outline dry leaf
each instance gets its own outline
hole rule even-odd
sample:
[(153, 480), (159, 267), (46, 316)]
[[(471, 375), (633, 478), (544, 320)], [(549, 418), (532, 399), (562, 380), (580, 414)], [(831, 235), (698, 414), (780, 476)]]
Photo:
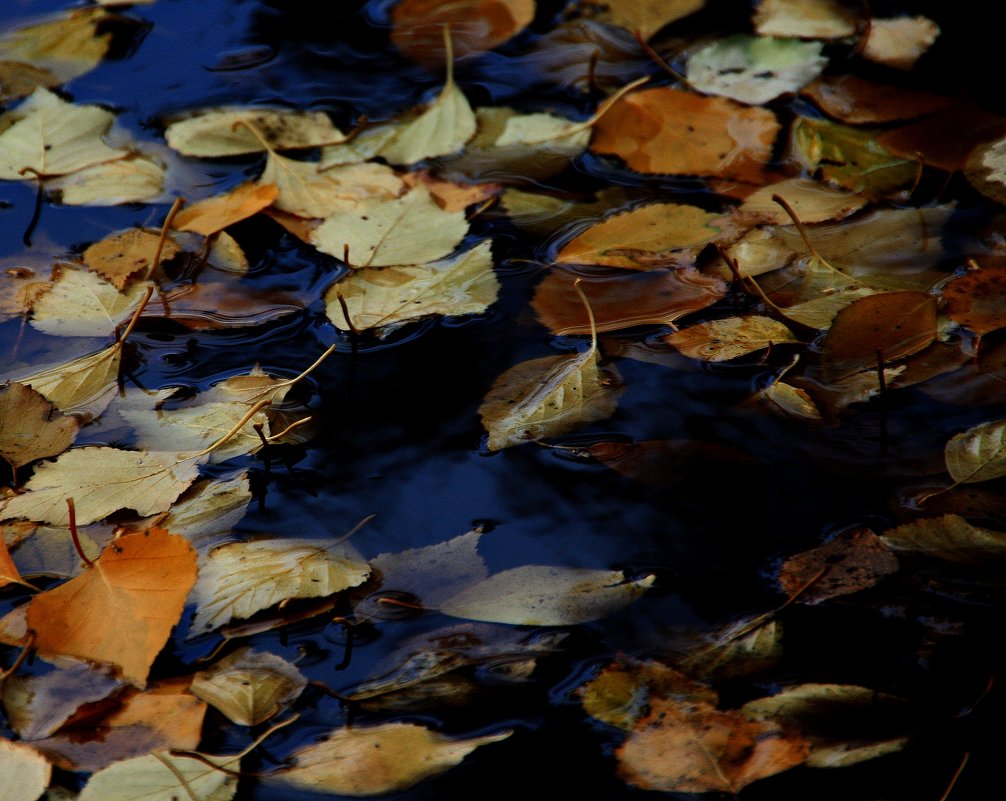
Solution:
[(255, 651), (249, 648), (241, 648), (206, 670), (194, 675), (191, 688), (192, 693), (212, 705), (233, 723), (246, 726), (258, 725), (273, 716), (298, 697), (307, 684), (307, 680), (295, 666), (275, 654)]
[(662, 339), (690, 357), (713, 362), (725, 361), (749, 354), (781, 343), (798, 343), (799, 341), (785, 325), (771, 318), (755, 315), (727, 318), (696, 324), (669, 334)]
[(164, 646), (173, 627), (179, 620), (187, 595), (196, 578), (196, 554), (184, 538), (158, 528), (147, 532), (120, 537), (108, 547), (89, 571), (33, 598), (28, 610), (28, 625), (36, 634), (35, 646), (44, 657), (66, 655), (115, 665), (126, 680), (140, 687), (144, 685), (152, 662)]
[(790, 557), (783, 562), (779, 574), (779, 584), (789, 597), (799, 592), (798, 603), (815, 604), (830, 598), (857, 592), (875, 585), (885, 576), (895, 573), (899, 567), (897, 559), (877, 536), (868, 529), (857, 529), (840, 534), (825, 544)]
[(273, 203), (277, 198), (279, 191), (276, 185), (260, 181), (243, 183), (231, 191), (205, 199), (182, 209), (173, 219), (172, 226), (175, 230), (196, 232), (205, 236), (209, 236), (257, 213)]
[(328, 116), (322, 112), (307, 112), (262, 108), (221, 107), (199, 111), (183, 119), (170, 122), (164, 132), (168, 145), (184, 155), (211, 158), (261, 152), (271, 148), (276, 150), (312, 148), (340, 142), (346, 137), (333, 126)]
[[(326, 313), (337, 328), (344, 331), (377, 329), (389, 331), (405, 323), (432, 315), (455, 316), (483, 313), (496, 301), (500, 286), (492, 268), (491, 241), (485, 240), (471, 249), (451, 258), (421, 265), (389, 267), (371, 267), (355, 270), (330, 287), (325, 294)], [(341, 302), (346, 304), (349, 314), (348, 323)]]
[(79, 428), (78, 419), (60, 414), (42, 395), (30, 388), (18, 383), (12, 383), (0, 388), (0, 456), (8, 462), (16, 474), (17, 469), (38, 459), (60, 454), (73, 443)]
[[(83, 252), (83, 262), (89, 269), (101, 275), (121, 291), (133, 276), (141, 271), (147, 272), (151, 269), (160, 239), (159, 232), (140, 228), (133, 228), (107, 237), (91, 245)], [(168, 261), (182, 251), (177, 241), (169, 235), (165, 240), (161, 249), (161, 261)]]
[(911, 70), (916, 62), (932, 45), (941, 32), (938, 25), (926, 17), (920, 16), (882, 19), (874, 17), (870, 21), (865, 44), (861, 51), (864, 58), (888, 66), (903, 70)]
[(36, 801), (42, 795), (49, 783), (51, 775), (51, 765), (47, 759), (30, 746), (0, 737), (0, 800), (5, 801)]
[(0, 512), (6, 518), (22, 518), (65, 526), (69, 524), (66, 499), (71, 497), (75, 500), (77, 522), (82, 525), (99, 520), (121, 509), (133, 509), (141, 515), (149, 515), (164, 511), (198, 475), (198, 461), (190, 456), (173, 452), (159, 452), (147, 453), (100, 446), (90, 446), (68, 450), (55, 461), (38, 464), (32, 477), (25, 486), (26, 492), (0, 503)]
[(90, 271), (63, 268), (48, 290), (33, 302), (31, 325), (46, 334), (57, 336), (79, 336), (104, 337), (112, 335), (118, 326), (130, 319), (145, 298), (149, 282), (136, 282), (121, 292), (112, 284)]
[(362, 583), (370, 573), (370, 566), (349, 543), (327, 543), (320, 540), (296, 539), (278, 539), (228, 543), (214, 548), (200, 564), (199, 579), (193, 592), (196, 614), (188, 634), (191, 638), (223, 626), (235, 618), (247, 618), (260, 611), (288, 599), (324, 597)]
[(556, 626), (574, 625), (598, 619), (613, 614), (643, 595), (656, 579), (652, 575), (631, 581), (620, 571), (614, 571), (540, 565), (526, 565), (494, 574), (485, 580), (467, 588), (440, 604), (439, 611), (454, 617), (515, 625)]
[(294, 751), (294, 767), (270, 775), (269, 780), (297, 788), (319, 792), (357, 797), (379, 795), (408, 788), (428, 777), (444, 771), (458, 764), (477, 747), (507, 739), (511, 731), (463, 740), (453, 740), (416, 724), (393, 722), (378, 725), (336, 729), (322, 742)]
[(760, 0), (754, 15), (755, 30), (761, 36), (794, 37), (816, 39), (834, 39), (852, 36), (856, 30), (857, 17), (839, 0)]

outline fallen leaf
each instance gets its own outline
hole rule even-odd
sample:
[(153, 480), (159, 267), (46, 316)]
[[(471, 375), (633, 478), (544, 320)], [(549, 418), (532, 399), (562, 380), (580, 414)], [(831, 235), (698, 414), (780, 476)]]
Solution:
[(333, 124), (325, 112), (308, 112), (262, 108), (221, 107), (201, 110), (181, 119), (172, 121), (166, 126), (165, 137), (169, 146), (184, 155), (208, 158), (215, 158), (261, 152), (271, 148), (277, 150), (313, 148), (340, 142), (346, 138)]
[(717, 632), (699, 648), (685, 655), (678, 663), (678, 667), (691, 676), (716, 680), (748, 677), (762, 673), (778, 664), (782, 657), (783, 647), (783, 627), (781, 622), (770, 615), (762, 615), (732, 623)]
[(16, 379), (19, 383), (29, 386), (48, 400), (65, 414), (73, 414), (92, 419), (98, 417), (110, 403), (117, 389), (122, 351), (122, 343), (116, 343), (101, 351)]
[(587, 449), (590, 456), (626, 478), (652, 486), (668, 486), (692, 477), (699, 477), (706, 473), (715, 473), (719, 479), (732, 475), (737, 469), (754, 464), (754, 460), (743, 452), (728, 446), (696, 440), (645, 440), (637, 442), (597, 442)]
[(994, 268), (973, 270), (946, 283), (942, 288), (944, 303), (943, 312), (958, 324), (970, 329), (979, 335), (987, 334), (1006, 326), (1006, 268)]
[[(492, 269), (491, 240), (484, 240), (471, 249), (451, 258), (425, 264), (388, 267), (368, 267), (356, 270), (330, 286), (325, 295), (326, 313), (336, 327), (343, 331), (376, 329), (387, 332), (405, 323), (433, 315), (456, 316), (485, 312), (497, 299), (500, 285)], [(349, 322), (342, 306), (343, 301), (349, 314)]]
[(43, 657), (66, 655), (115, 665), (126, 680), (140, 687), (145, 685), (150, 666), (167, 641), (170, 631), (179, 620), (188, 593), (196, 578), (196, 554), (184, 538), (158, 528), (147, 532), (120, 537), (104, 551), (91, 569), (63, 584), (34, 596), (28, 610), (28, 625), (36, 633), (35, 646)]
[(887, 123), (919, 117), (949, 108), (954, 102), (953, 98), (912, 89), (894, 84), (879, 83), (851, 74), (823, 76), (804, 87), (799, 94), (809, 98), (828, 115), (849, 125)]
[(54, 176), (69, 173), (97, 164), (123, 158), (130, 154), (128, 150), (109, 147), (102, 138), (115, 120), (112, 113), (93, 105), (78, 106), (63, 100), (45, 88), (39, 88), (16, 108), (0, 116), (0, 180), (32, 180), (37, 176)]
[(19, 383), (11, 383), (0, 388), (0, 456), (10, 464), (16, 480), (17, 469), (35, 460), (60, 454), (73, 443), (79, 428), (78, 419), (61, 414), (39, 393)]
[(958, 514), (948, 514), (939, 517), (919, 519), (884, 532), (881, 538), (888, 547), (899, 553), (922, 556), (962, 565), (981, 566), (1006, 561), (1006, 533), (974, 526)]
[(947, 469), (956, 484), (972, 483), (994, 479), (1006, 474), (1006, 420), (997, 420), (980, 424), (954, 436), (949, 440), (945, 448), (945, 457)]
[(193, 484), (173, 504), (160, 524), (166, 529), (179, 532), (189, 540), (197, 550), (201, 551), (218, 536), (229, 534), (244, 516), (252, 497), (248, 474), (244, 471), (233, 477), (213, 480), (200, 480)]
[(469, 230), (464, 212), (446, 212), (438, 206), (424, 187), (416, 187), (400, 197), (392, 199), (373, 199), (360, 202), (353, 211), (331, 214), (313, 231), (311, 242), (323, 252), (343, 259), (348, 248), (349, 267), (374, 267), (424, 263), (446, 256), (460, 243)]
[(30, 746), (0, 737), (0, 798), (4, 801), (36, 801), (45, 791), (49, 784), (51, 776), (51, 765), (46, 758)]
[(922, 159), (926, 165), (949, 171), (961, 170), (968, 166), (968, 175), (972, 172), (968, 157), (973, 154), (977, 157), (985, 150), (984, 146), (1006, 136), (1006, 119), (971, 101), (957, 97), (947, 109), (930, 114), (916, 121), (877, 132), (876, 139), (880, 144), (901, 158), (912, 160)]
[(717, 710), (708, 703), (659, 699), (652, 699), (649, 713), (616, 751), (620, 776), (635, 787), (666, 792), (701, 793), (714, 791), (736, 793), (752, 782), (782, 772), (805, 762), (810, 749), (808, 744), (800, 735), (789, 734), (772, 722), (748, 722), (739, 712)]
[(775, 115), (768, 109), (747, 107), (727, 98), (704, 97), (695, 93), (668, 87), (659, 87), (635, 92), (619, 100), (593, 127), (594, 135), (589, 149), (596, 153), (614, 155), (623, 159), (629, 168), (644, 173), (665, 173), (732, 178), (757, 184), (764, 183), (764, 169), (780, 127)]
[(640, 2), (627, 3), (616, 0), (600, 3), (601, 11), (597, 18), (605, 23), (621, 27), (646, 39), (650, 38), (664, 26), (697, 12), (705, 6), (705, 0), (640, 0)]
[(53, 201), (68, 205), (107, 206), (134, 203), (149, 203), (159, 201), (164, 193), (166, 169), (161, 162), (140, 153), (131, 153), (120, 159), (85, 167), (68, 174), (48, 179), (43, 182), (44, 191)]
[(54, 461), (40, 464), (25, 486), (25, 492), (0, 503), (0, 512), (6, 518), (23, 518), (65, 526), (69, 524), (66, 498), (74, 498), (77, 523), (84, 525), (99, 520), (120, 509), (131, 508), (143, 516), (165, 511), (198, 474), (198, 459), (173, 452), (146, 453), (101, 446), (89, 446), (68, 450)]
[(193, 677), (191, 689), (192, 693), (210, 704), (232, 722), (244, 726), (258, 725), (276, 714), (299, 696), (308, 682), (295, 666), (275, 654), (255, 651), (246, 647), (237, 650), (204, 671), (200, 671)]
[(757, 6), (753, 20), (756, 32), (761, 36), (794, 37), (814, 39), (836, 39), (851, 36), (856, 32), (857, 17), (838, 0), (761, 0)]
[(31, 324), (35, 329), (54, 336), (79, 336), (104, 337), (112, 335), (118, 326), (130, 319), (144, 300), (150, 282), (137, 282), (121, 291), (95, 273), (85, 270), (62, 268), (46, 292), (41, 295), (33, 302)]
[(280, 210), (310, 218), (323, 218), (334, 214), (354, 212), (362, 201), (391, 201), (400, 195), (403, 187), (401, 179), (386, 165), (369, 163), (340, 165), (323, 171), (317, 162), (294, 160), (270, 151), (260, 182), (273, 184), (278, 187), (279, 193), (274, 206)]
[(201, 561), (198, 581), (193, 592), (196, 613), (188, 634), (191, 638), (223, 626), (235, 618), (247, 618), (260, 611), (288, 599), (324, 597), (362, 583), (370, 573), (370, 566), (350, 544), (337, 542), (326, 544), (320, 540), (296, 539), (278, 539), (229, 543), (216, 547)]
[(22, 584), (23, 581), (17, 568), (9, 553), (5, 539), (0, 538), (0, 589), (12, 584)]
[(481, 204), (503, 193), (503, 184), (489, 183), (458, 183), (442, 179), (425, 170), (420, 170), (402, 176), (406, 186), (412, 186), (420, 182), (428, 189), (439, 206), (448, 212), (462, 211), (475, 204)]
[[(0, 60), (0, 102), (5, 104), (10, 101), (19, 99), (32, 93), (36, 88), (41, 87), (51, 88), (59, 85), (60, 81), (52, 72), (34, 65), (7, 60)], [(0, 55), (3, 51), (3, 45), (0, 41)]]
[(861, 49), (862, 56), (868, 60), (903, 70), (911, 70), (919, 58), (927, 52), (940, 34), (940, 27), (927, 17), (919, 15), (912, 17), (888, 18), (872, 18), (866, 34), (866, 40)]
[(236, 771), (240, 764), (240, 755), (229, 757), (205, 757), (211, 764), (199, 759), (158, 751), (153, 754), (118, 761), (93, 774), (81, 790), (77, 801), (177, 801), (195, 796), (201, 801), (231, 801), (237, 789), (237, 777), (224, 771)]
[[(610, 91), (636, 78), (652, 64), (630, 30), (606, 24), (600, 21), (581, 17), (561, 22), (531, 46), (528, 57), (538, 79), (543, 82), (560, 88), (586, 94), (595, 90)], [(607, 5), (611, 10), (630, 14), (644, 5), (639, 3), (630, 5), (621, 2)], [(671, 3), (661, 0), (661, 8), (673, 7)]]
[(101, 9), (75, 8), (54, 15), (39, 22), (4, 34), (0, 40), (0, 58), (23, 62), (45, 70), (54, 76), (56, 84), (65, 83), (90, 71), (99, 63), (108, 51), (112, 36), (108, 33), (97, 34), (98, 25), (111, 16)]
[(211, 197), (183, 208), (173, 219), (172, 226), (175, 230), (196, 232), (205, 236), (209, 236), (252, 216), (273, 203), (277, 198), (279, 191), (276, 185), (259, 181), (243, 183), (229, 192)]
[(787, 595), (792, 596), (799, 592), (798, 603), (815, 604), (831, 598), (856, 592), (873, 586), (885, 576), (896, 573), (899, 562), (879, 537), (868, 529), (856, 529), (844, 532), (822, 545), (787, 558), (779, 569), (779, 584)]
[(803, 389), (778, 379), (752, 396), (754, 402), (764, 404), (772, 413), (791, 418), (815, 423), (823, 422), (823, 417), (810, 395)]
[(290, 768), (269, 775), (269, 781), (311, 791), (356, 797), (379, 795), (408, 788), (429, 777), (455, 766), (478, 747), (503, 740), (510, 736), (510, 731), (468, 739), (454, 740), (413, 723), (394, 722), (377, 725), (335, 729), (322, 742), (299, 749), (293, 755), (296, 763)]
[(726, 318), (696, 324), (669, 334), (662, 339), (690, 357), (712, 362), (728, 361), (779, 344), (800, 342), (785, 325), (771, 318), (755, 315)]
[(574, 625), (594, 620), (613, 614), (643, 595), (656, 579), (652, 575), (631, 581), (620, 571), (614, 571), (540, 565), (525, 565), (495, 574), (449, 598), (439, 606), (439, 611), (453, 617), (517, 625), (556, 626)]
[[(867, 199), (861, 195), (804, 178), (791, 178), (759, 189), (747, 197), (737, 210), (744, 217), (750, 216), (760, 223), (787, 225), (792, 220), (780, 204), (772, 198), (776, 195), (782, 197), (790, 206), (802, 223), (807, 224), (839, 220), (866, 206)], [(744, 270), (746, 274), (751, 275), (750, 270)]]
[[(87, 567), (77, 550), (69, 529), (42, 525), (34, 528), (31, 536), (18, 543), (12, 555), (21, 575), (30, 577), (45, 576), (65, 579), (77, 575)], [(77, 540), (82, 551), (93, 561), (100, 555), (103, 546), (109, 542), (115, 527), (108, 524), (97, 524), (90, 526), (79, 526)]]
[(690, 86), (701, 92), (730, 98), (754, 106), (769, 102), (783, 94), (795, 92), (817, 77), (827, 64), (820, 42), (806, 42), (795, 39), (737, 34), (701, 47), (690, 55), (687, 62), (687, 80)]
[[(146, 272), (151, 269), (158, 249), (160, 238), (159, 232), (140, 228), (133, 228), (109, 236), (89, 246), (84, 252), (82, 259), (87, 267), (105, 278), (121, 291), (133, 276), (142, 271)], [(173, 237), (167, 236), (161, 248), (161, 261), (168, 261), (182, 252), (179, 244)]]

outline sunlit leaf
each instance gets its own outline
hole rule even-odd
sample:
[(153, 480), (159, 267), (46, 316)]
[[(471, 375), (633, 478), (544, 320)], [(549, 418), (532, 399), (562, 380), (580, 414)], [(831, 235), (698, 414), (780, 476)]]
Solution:
[(173, 452), (152, 452), (130, 451), (101, 446), (89, 446), (68, 450), (54, 461), (40, 464), (25, 486), (26, 492), (0, 503), (0, 512), (7, 518), (23, 518), (66, 526), (69, 522), (66, 499), (72, 497), (75, 501), (77, 522), (83, 525), (103, 518), (120, 509), (133, 509), (143, 516), (165, 511), (198, 474), (198, 460)]
[(851, 36), (856, 32), (856, 16), (839, 0), (760, 0), (754, 14), (755, 31), (761, 36), (796, 37), (818, 39), (833, 39)]
[(613, 614), (644, 594), (656, 579), (652, 575), (632, 581), (619, 571), (539, 565), (525, 565), (495, 574), (455, 595), (440, 605), (440, 611), (453, 617), (519, 625), (573, 625), (598, 619)]
[(712, 43), (697, 50), (688, 58), (686, 78), (691, 86), (702, 92), (727, 97), (752, 105), (766, 103), (783, 94), (794, 92), (818, 76), (827, 63), (820, 42), (804, 42), (797, 39), (756, 36), (739, 34)]
[(726, 361), (764, 349), (776, 344), (795, 343), (799, 341), (785, 325), (771, 318), (751, 314), (751, 316), (726, 318), (696, 324), (667, 335), (664, 340), (688, 356), (712, 362)]
[(306, 686), (307, 680), (295, 666), (275, 654), (242, 648), (224, 658), (207, 670), (199, 672), (194, 676), (191, 689), (195, 695), (209, 703), (232, 722), (244, 726), (258, 725), (276, 714), (298, 696)]
[(188, 635), (194, 637), (224, 625), (234, 618), (245, 618), (287, 599), (323, 597), (362, 583), (370, 574), (370, 566), (350, 544), (288, 538), (229, 543), (215, 547), (201, 563), (198, 581), (193, 592), (196, 614)]
[(106, 12), (96, 9), (75, 8), (34, 24), (11, 31), (0, 38), (0, 59), (23, 62), (48, 71), (57, 79), (55, 83), (64, 83), (92, 70), (101, 60), (109, 49), (111, 35), (107, 33), (97, 34), (98, 25), (109, 16)]
[(168, 145), (184, 155), (211, 158), (262, 152), (269, 146), (277, 150), (311, 148), (339, 142), (345, 138), (325, 113), (261, 108), (224, 107), (203, 110), (185, 118), (171, 122), (164, 131)]
[(187, 595), (195, 580), (196, 568), (195, 552), (184, 538), (159, 529), (152, 529), (147, 532), (120, 537), (104, 551), (92, 568), (79, 576), (34, 597), (28, 610), (28, 624), (36, 633), (35, 646), (43, 656), (67, 655), (115, 665), (129, 682), (142, 687), (145, 683), (151, 664), (166, 642), (172, 628), (179, 620)]
[(378, 725), (336, 729), (322, 742), (304, 747), (294, 753), (295, 764), (290, 768), (270, 775), (270, 781), (306, 790), (357, 797), (379, 795), (408, 788), (425, 779), (459, 764), (466, 756), (480, 746), (500, 741), (511, 735), (510, 731), (467, 739), (454, 740), (413, 723), (392, 722)]
[(110, 206), (129, 203), (154, 202), (160, 199), (164, 192), (165, 167), (158, 161), (140, 154), (133, 154), (121, 159), (85, 167), (68, 174), (49, 179), (44, 182), (44, 191), (54, 200), (65, 205)]
[(882, 539), (887, 546), (899, 553), (922, 556), (962, 565), (981, 566), (1006, 560), (1006, 533), (978, 527), (971, 524), (964, 518), (956, 514), (948, 514), (939, 517), (918, 519), (884, 532)]
[[(369, 267), (354, 271), (328, 289), (325, 296), (327, 314), (338, 329), (345, 330), (392, 329), (405, 323), (432, 315), (454, 316), (482, 313), (497, 300), (499, 285), (492, 268), (491, 242), (486, 240), (458, 256), (426, 264), (391, 267)], [(341, 302), (346, 304), (349, 314), (348, 323)]]
[[(133, 228), (109, 236), (89, 246), (83, 253), (83, 261), (88, 268), (101, 275), (121, 291), (133, 276), (142, 271), (150, 271), (159, 246), (160, 232), (138, 228)], [(175, 257), (181, 251), (180, 244), (169, 235), (161, 246), (161, 260), (166, 261)]]
[(192, 231), (207, 236), (216, 233), (233, 224), (252, 216), (268, 206), (276, 199), (278, 192), (276, 185), (261, 181), (244, 183), (229, 192), (211, 197), (183, 208), (173, 219), (172, 228), (183, 231)]
[(898, 560), (878, 537), (868, 529), (856, 529), (840, 534), (823, 545), (787, 558), (780, 567), (779, 582), (784, 592), (791, 596), (799, 592), (799, 603), (815, 604), (827, 599), (856, 592), (873, 586), (885, 576), (897, 572)]
[(19, 383), (12, 383), (0, 388), (0, 456), (16, 469), (38, 459), (56, 455), (63, 452), (73, 443), (79, 428), (79, 422), (75, 418), (62, 415), (39, 393)]
[(111, 336), (119, 325), (130, 319), (145, 297), (148, 283), (138, 281), (122, 291), (91, 271), (63, 268), (50, 288), (33, 303), (31, 325), (46, 334), (58, 336)]
[(231, 801), (237, 789), (237, 778), (217, 768), (234, 771), (239, 767), (240, 757), (206, 757), (212, 764), (190, 757), (169, 755), (166, 751), (119, 761), (93, 774), (82, 789), (77, 801), (180, 801), (194, 796), (201, 801)]
[(5, 801), (35, 801), (42, 795), (49, 783), (51, 775), (51, 765), (45, 757), (29, 745), (13, 742), (0, 736), (0, 800)]
[(376, 199), (361, 201), (354, 210), (331, 215), (313, 232), (311, 241), (320, 251), (342, 258), (348, 252), (350, 267), (386, 266), (423, 263), (447, 256), (461, 241), (469, 229), (463, 212), (446, 212), (438, 206), (424, 187), (416, 187), (400, 197), (393, 199)]
[(348, 164), (321, 171), (317, 162), (298, 161), (270, 151), (260, 182), (276, 185), (279, 191), (275, 204), (276, 208), (305, 217), (327, 217), (333, 214), (353, 212), (362, 200), (392, 200), (400, 194), (403, 186), (402, 182), (388, 166), (377, 164)]
[(31, 180), (35, 175), (54, 176), (69, 173), (98, 164), (123, 158), (129, 154), (127, 150), (110, 147), (102, 138), (115, 120), (112, 113), (93, 105), (78, 106), (63, 100), (45, 88), (39, 88), (15, 109), (0, 116), (0, 180)]
[(861, 51), (864, 58), (888, 66), (904, 70), (911, 70), (919, 58), (933, 45), (940, 33), (940, 27), (929, 18), (920, 15), (914, 17), (880, 18), (871, 18), (865, 43)]

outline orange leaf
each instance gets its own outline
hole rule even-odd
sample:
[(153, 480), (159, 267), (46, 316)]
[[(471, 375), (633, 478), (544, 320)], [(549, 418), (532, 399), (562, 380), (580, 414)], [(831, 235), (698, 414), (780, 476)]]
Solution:
[(67, 655), (117, 665), (125, 679), (138, 686), (144, 686), (152, 662), (165, 644), (173, 626), (179, 621), (187, 595), (196, 579), (196, 554), (186, 539), (156, 527), (146, 532), (126, 535), (114, 541), (89, 570), (61, 585), (36, 596), (28, 608), (28, 627), (36, 632), (36, 646), (42, 657)]
[(669, 173), (730, 178), (764, 184), (764, 165), (769, 160), (780, 126), (774, 114), (766, 109), (746, 106), (727, 98), (703, 96), (665, 86), (633, 93), (618, 101), (594, 126), (594, 134), (590, 149), (597, 153), (620, 156), (632, 170), (649, 173)]
[(21, 583), (22, 579), (9, 553), (5, 540), (0, 535), (0, 589), (12, 583)]
[(784, 592), (791, 596), (799, 592), (799, 603), (815, 604), (830, 598), (855, 592), (873, 586), (882, 578), (897, 571), (899, 561), (878, 536), (868, 529), (862, 528), (842, 533), (823, 545), (794, 555), (785, 560), (780, 569), (779, 582)]
[(957, 323), (970, 329), (979, 335), (983, 335), (1006, 326), (1006, 268), (991, 268), (973, 271), (951, 281), (944, 286), (943, 292), (946, 303), (946, 314)]
[(853, 125), (890, 122), (915, 118), (947, 108), (954, 102), (948, 97), (910, 89), (892, 84), (881, 84), (851, 74), (820, 77), (802, 89), (800, 94), (811, 99), (827, 114), (847, 124)]
[(272, 204), (278, 196), (278, 187), (274, 184), (260, 184), (253, 182), (246, 182), (228, 193), (211, 197), (193, 204), (179, 212), (174, 219), (173, 226), (176, 230), (191, 231), (207, 236), (218, 232), (261, 211)]

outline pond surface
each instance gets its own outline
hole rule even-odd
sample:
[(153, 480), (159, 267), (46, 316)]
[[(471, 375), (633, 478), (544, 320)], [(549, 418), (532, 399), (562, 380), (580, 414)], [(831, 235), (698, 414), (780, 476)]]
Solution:
[[(197, 330), (147, 318), (135, 330), (129, 379), (149, 389), (180, 385), (195, 393), (259, 365), (270, 375), (293, 377), (333, 342), (339, 349), (293, 393), (320, 424), (314, 439), (207, 468), (210, 477), (248, 470), (256, 497), (235, 530), (238, 535), (338, 537), (374, 514), (351, 541), (366, 558), (446, 541), (480, 525), (486, 532), (479, 547), (491, 574), (527, 563), (624, 570), (631, 577), (655, 577), (644, 598), (603, 620), (560, 629), (568, 636), (520, 682), (492, 662), (463, 670), (465, 696), (383, 709), (342, 703), (320, 687), (346, 695), (407, 643), (460, 622), (433, 612), (388, 614), (350, 630), (336, 619), (348, 606), (246, 641), (294, 662), (313, 683), (294, 706), (299, 723), (276, 733), (243, 769), (268, 772), (314, 738), (348, 722), (414, 721), (460, 737), (514, 729), (510, 739), (474, 752), (462, 765), (392, 797), (406, 799), (545, 797), (628, 799), (654, 796), (617, 777), (614, 752), (625, 734), (584, 714), (576, 689), (619, 656), (674, 659), (723, 626), (780, 607), (786, 600), (775, 579), (781, 560), (859, 526), (882, 532), (909, 519), (912, 493), (943, 480), (943, 446), (953, 434), (1004, 415), (1006, 394), (987, 393), (978, 404), (954, 394), (952, 375), (943, 394), (909, 387), (851, 407), (828, 426), (808, 426), (741, 404), (776, 377), (789, 358), (756, 355), (716, 365), (689, 359), (658, 341), (670, 329), (654, 326), (601, 336), (601, 348), (625, 385), (615, 415), (562, 437), (489, 454), (477, 410), (495, 378), (518, 361), (583, 349), (584, 337), (553, 337), (528, 307), (566, 223), (545, 234), (515, 225), (498, 207), (472, 218), (471, 241), (490, 237), (502, 293), (486, 314), (412, 323), (381, 339), (365, 335), (354, 341), (328, 321), (321, 295), (346, 268), (265, 220), (240, 223), (233, 232), (252, 260), (244, 285), (265, 297), (288, 291), (309, 302), (292, 314), (267, 313), (261, 325)], [(939, 800), (966, 752), (972, 754), (951, 798), (977, 798), (998, 757), (996, 722), (1004, 711), (995, 643), (1002, 635), (1002, 579), (964, 575), (915, 577), (904, 572), (877, 587), (815, 605), (790, 604), (776, 614), (786, 630), (782, 660), (754, 677), (720, 682), (722, 703), (734, 707), (793, 683), (856, 684), (909, 701), (908, 745), (898, 753), (840, 770), (795, 769), (745, 787), (742, 799)], [(161, 140), (165, 116), (200, 107), (255, 104), (326, 111), (347, 131), (363, 116), (378, 121), (430, 98), (443, 78), (401, 57), (388, 42), (389, 2), (267, 2), (263, 0), (161, 0), (127, 10), (136, 24), (97, 68), (64, 87), (75, 102), (103, 104), (140, 140)], [(34, 187), (4, 181), (0, 186), (0, 258), (5, 267), (75, 253), (118, 229), (162, 225), (167, 204), (75, 208), (46, 202), (27, 248), (22, 239), (36, 203)], [(542, 3), (532, 28), (496, 52), (458, 62), (455, 78), (473, 105), (506, 105), (585, 118), (598, 98), (543, 79), (541, 63), (528, 55), (553, 25), (562, 4)], [(630, 200), (659, 198), (717, 209), (727, 202), (697, 179), (643, 176), (589, 152), (543, 182), (503, 175), (520, 188), (586, 197), (610, 185), (622, 188)], [(687, 440), (728, 447), (747, 457), (735, 464), (700, 457), (654, 485), (631, 480), (583, 453), (594, 443)], [(53, 340), (13, 319), (0, 325), (6, 375), (103, 348), (104, 340)], [(914, 79), (929, 89), (949, 91), (978, 70), (959, 64), (977, 32), (933, 2), (945, 38)], [(215, 195), (257, 175), (262, 161), (252, 156), (189, 163), (179, 194)], [(964, 243), (999, 211), (953, 177), (937, 200), (959, 203), (951, 228)], [(177, 634), (154, 675), (187, 675), (220, 644), (213, 635), (186, 642)], [(714, 5), (675, 31), (686, 37), (744, 29), (750, 10)], [(199, 750), (232, 753), (253, 738), (211, 711)], [(66, 8), (64, 1), (12, 0), (0, 12), (0, 26)], [(240, 801), (308, 798), (249, 776), (238, 785)], [(83, 429), (77, 444), (133, 445), (127, 430), (100, 424)], [(753, 309), (757, 301), (733, 290), (697, 320)], [(543, 636), (552, 629), (486, 625), (486, 637)], [(618, 81), (661, 71), (639, 53)], [(947, 275), (962, 270), (967, 244), (940, 262)], [(978, 515), (995, 529), (1006, 521), (1002, 510)], [(6, 591), (0, 611), (6, 612), (26, 597)], [(66, 771), (58, 779), (72, 790), (82, 777)], [(941, 177), (922, 183), (936, 203)], [(779, 114), (805, 101), (781, 100)], [(858, 730), (850, 740), (883, 736)]]

